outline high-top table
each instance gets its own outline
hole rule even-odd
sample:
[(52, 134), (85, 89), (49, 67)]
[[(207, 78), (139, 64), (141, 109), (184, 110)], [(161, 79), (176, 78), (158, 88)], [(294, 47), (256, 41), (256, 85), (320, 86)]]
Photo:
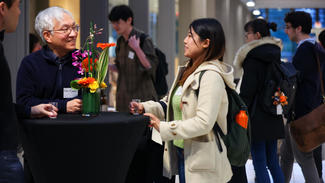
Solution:
[(95, 117), (83, 117), (79, 114), (59, 114), (56, 120), (47, 118), (39, 119), (27, 119), (22, 121), (20, 128), (25, 157), (30, 167), (33, 176), (36, 183), (123, 183), (127, 174), (128, 169), (141, 137), (144, 133), (146, 127), (149, 122), (149, 118), (141, 115), (136, 116), (125, 113), (104, 112)]

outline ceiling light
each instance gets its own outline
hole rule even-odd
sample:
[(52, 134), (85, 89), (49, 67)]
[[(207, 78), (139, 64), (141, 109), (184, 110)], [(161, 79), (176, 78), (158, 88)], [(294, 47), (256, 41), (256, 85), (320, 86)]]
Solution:
[(251, 1), (249, 1), (246, 3), (247, 7), (254, 7), (255, 6), (255, 2)]
[(252, 13), (254, 14), (252, 15), (258, 16), (262, 13), (258, 10), (256, 8)]

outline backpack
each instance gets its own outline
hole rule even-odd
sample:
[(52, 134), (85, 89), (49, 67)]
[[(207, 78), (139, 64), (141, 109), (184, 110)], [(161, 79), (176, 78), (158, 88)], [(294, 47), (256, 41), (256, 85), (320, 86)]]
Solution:
[(279, 103), (282, 107), (282, 114), (287, 118), (293, 117), (291, 115), (294, 103), (298, 80), (298, 73), (293, 64), (288, 62), (273, 62), (269, 63), (266, 69), (266, 74), (264, 82), (260, 94), (260, 103), (263, 110), (268, 113), (272, 115), (282, 115), (277, 112), (277, 106)]
[[(240, 167), (245, 165), (250, 153), (250, 144), (251, 140), (250, 129), (250, 121), (248, 115), (248, 109), (246, 105), (236, 91), (230, 88), (226, 84), (226, 89), (228, 100), (227, 127), (228, 134), (224, 134), (216, 121), (213, 128), (216, 138), (216, 142), (220, 152), (223, 151), (218, 134), (219, 134), (224, 142), (227, 149), (227, 156), (229, 161), (231, 165), (235, 166)], [(246, 114), (247, 119), (244, 121), (239, 120), (241, 114)], [(200, 73), (199, 78), (199, 86), (200, 88), (200, 83), (202, 76), (206, 70), (205, 70)], [(199, 87), (196, 93), (198, 97)]]
[[(166, 95), (168, 91), (168, 87), (166, 79), (166, 75), (168, 74), (168, 64), (166, 60), (166, 56), (165, 55), (159, 48), (155, 47), (155, 54), (157, 55), (158, 59), (158, 64), (156, 70), (156, 76), (154, 81), (154, 86), (158, 96), (162, 96)], [(142, 48), (144, 40), (149, 36), (145, 34), (141, 34), (140, 37), (140, 48), (141, 46)]]

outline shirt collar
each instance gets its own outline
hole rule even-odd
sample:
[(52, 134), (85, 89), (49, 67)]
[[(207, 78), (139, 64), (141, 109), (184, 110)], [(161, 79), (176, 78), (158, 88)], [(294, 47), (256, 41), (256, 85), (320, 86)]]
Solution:
[(300, 45), (307, 41), (313, 44), (315, 44), (316, 40), (313, 38), (308, 38), (303, 40), (302, 40), (298, 43), (297, 47), (298, 49)]

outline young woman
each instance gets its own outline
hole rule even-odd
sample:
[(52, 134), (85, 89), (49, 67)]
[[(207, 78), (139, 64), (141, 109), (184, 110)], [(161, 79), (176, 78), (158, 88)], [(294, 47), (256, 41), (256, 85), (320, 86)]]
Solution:
[(260, 105), (262, 98), (257, 97), (264, 84), (267, 66), (272, 62), (280, 62), (282, 44), (281, 40), (270, 37), (270, 29), (276, 31), (276, 23), (268, 23), (262, 19), (257, 19), (247, 23), (244, 28), (245, 32), (246, 44), (239, 49), (235, 57), (234, 65), (243, 70), (243, 75), (238, 88), (240, 88), (240, 95), (247, 105), (249, 109), (251, 120), (251, 130), (252, 138), (251, 151), (257, 182), (262, 183), (269, 183), (270, 180), (267, 167), (270, 171), (274, 182), (279, 183), (284, 183), (284, 177), (278, 162), (277, 151), (277, 139), (284, 137), (284, 125), (281, 115), (275, 116), (263, 111), (262, 107)]
[[(226, 118), (228, 107), (228, 102), (225, 84), (234, 89), (233, 76), (233, 70), (231, 66), (222, 63), (221, 58), (223, 57), (225, 49), (225, 36), (221, 25), (217, 20), (209, 18), (204, 18), (195, 20), (190, 24), (188, 34), (184, 40), (184, 55), (190, 59), (185, 66), (179, 67), (178, 72), (172, 86), (168, 96), (159, 102), (150, 101), (142, 103), (131, 103), (130, 107), (131, 113), (137, 108), (151, 119), (150, 123), (160, 134), (162, 140), (165, 141), (164, 162), (164, 175), (170, 177), (175, 174), (179, 174), (181, 183), (195, 183), (199, 182), (210, 183), (225, 183), (229, 181), (232, 175), (230, 164), (228, 160), (226, 151), (220, 152), (217, 146), (216, 137), (212, 130), (216, 121), (224, 133), (227, 133), (227, 122)], [(199, 74), (205, 70), (205, 72), (202, 76), (199, 83)], [(222, 148), (226, 149), (224, 144), (221, 139)]]

